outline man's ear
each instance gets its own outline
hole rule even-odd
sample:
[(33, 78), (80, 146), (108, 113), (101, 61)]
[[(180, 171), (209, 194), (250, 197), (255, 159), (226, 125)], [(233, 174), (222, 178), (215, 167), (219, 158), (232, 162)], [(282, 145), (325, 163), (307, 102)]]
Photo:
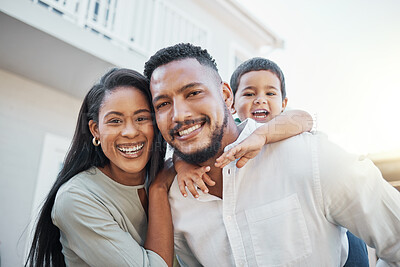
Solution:
[(90, 132), (91, 132), (92, 136), (96, 138), (97, 139), (101, 138), (100, 137), (100, 135), (98, 129), (98, 125), (95, 121), (91, 120), (90, 120), (88, 124)]
[(285, 109), (287, 105), (288, 99), (286, 96), (285, 98), (282, 102), (282, 107), (281, 111), (282, 113)]
[[(232, 89), (230, 87), (226, 82), (223, 82), (222, 85), (222, 92), (225, 104), (227, 105), (228, 109), (228, 110), (232, 111), (234, 102)], [(233, 112), (232, 114), (234, 114)]]

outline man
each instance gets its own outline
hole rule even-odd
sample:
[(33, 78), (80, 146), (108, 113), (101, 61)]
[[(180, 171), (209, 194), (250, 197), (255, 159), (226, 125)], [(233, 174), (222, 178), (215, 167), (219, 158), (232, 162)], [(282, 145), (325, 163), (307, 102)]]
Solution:
[(256, 129), (257, 123), (249, 119), (237, 127), (230, 113), (233, 97), (229, 84), (222, 82), (215, 63), (207, 51), (189, 44), (179, 44), (159, 51), (145, 64), (145, 74), (150, 80), (150, 86), (158, 126), (165, 139), (183, 160), (195, 164), (212, 166), (208, 174), (216, 183), (207, 194), (199, 193), (199, 199), (182, 197), (175, 180), (170, 189), (170, 201), (175, 233), (175, 250), (182, 266), (342, 266), (347, 258), (347, 250), (341, 256), (342, 242), (345, 237), (345, 227), (376, 249), (379, 257), (394, 266), (400, 266), (400, 193), (384, 181), (376, 167), (368, 160), (362, 160), (343, 151), (318, 133), (313, 135), (306, 133), (262, 148), (259, 154), (239, 170), (233, 161), (222, 169), (213, 166), (217, 157), (246, 138)]

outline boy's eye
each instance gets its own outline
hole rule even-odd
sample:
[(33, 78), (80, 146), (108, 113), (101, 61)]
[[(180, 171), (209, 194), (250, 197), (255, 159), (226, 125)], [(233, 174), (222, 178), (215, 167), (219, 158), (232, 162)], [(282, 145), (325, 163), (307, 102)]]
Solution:
[(242, 95), (247, 96), (253, 96), (256, 94), (252, 93), (245, 93)]
[(273, 92), (268, 92), (267, 94), (268, 96), (272, 96), (276, 94)]

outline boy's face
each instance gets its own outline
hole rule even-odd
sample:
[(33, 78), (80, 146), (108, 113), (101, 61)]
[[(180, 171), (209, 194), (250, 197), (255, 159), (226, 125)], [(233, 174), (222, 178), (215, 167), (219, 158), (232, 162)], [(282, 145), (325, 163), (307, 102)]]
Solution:
[(276, 75), (269, 71), (263, 70), (253, 71), (243, 74), (239, 81), (238, 89), (235, 95), (234, 106), (240, 120), (242, 121), (247, 118), (251, 118), (258, 122), (263, 123), (270, 121), (273, 118), (278, 115), (285, 109), (287, 102), (287, 98), (282, 99), (282, 97), (280, 81)]

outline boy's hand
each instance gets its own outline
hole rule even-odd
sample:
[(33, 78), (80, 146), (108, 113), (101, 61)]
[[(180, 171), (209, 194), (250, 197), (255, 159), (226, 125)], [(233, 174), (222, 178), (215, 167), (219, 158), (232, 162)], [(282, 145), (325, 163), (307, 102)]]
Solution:
[(222, 168), (224, 167), (234, 160), (239, 159), (236, 164), (237, 167), (240, 168), (244, 166), (248, 161), (256, 156), (260, 151), (263, 146), (267, 143), (266, 136), (262, 131), (257, 131), (260, 129), (257, 129), (249, 136), (236, 146), (225, 152), (218, 158), (216, 160), (215, 166)]
[(187, 193), (185, 187), (186, 186), (194, 197), (198, 199), (199, 195), (195, 187), (194, 182), (205, 194), (209, 191), (206, 185), (212, 186), (216, 183), (205, 173), (211, 170), (209, 166), (201, 167), (181, 162), (179, 167), (177, 170), (177, 176), (179, 188), (183, 196), (186, 197)]

